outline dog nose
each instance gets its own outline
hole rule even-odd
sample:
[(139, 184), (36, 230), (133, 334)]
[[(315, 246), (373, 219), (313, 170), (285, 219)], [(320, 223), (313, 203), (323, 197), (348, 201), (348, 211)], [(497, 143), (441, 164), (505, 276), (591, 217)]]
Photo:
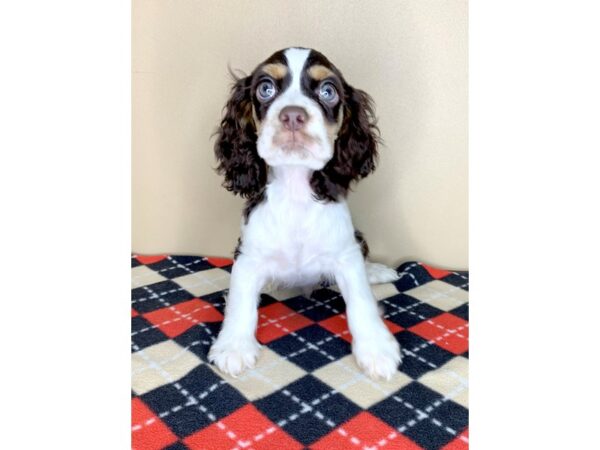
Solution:
[(293, 131), (300, 130), (305, 125), (307, 118), (307, 113), (303, 108), (295, 106), (286, 106), (280, 113), (279, 118), (282, 123), (287, 130)]

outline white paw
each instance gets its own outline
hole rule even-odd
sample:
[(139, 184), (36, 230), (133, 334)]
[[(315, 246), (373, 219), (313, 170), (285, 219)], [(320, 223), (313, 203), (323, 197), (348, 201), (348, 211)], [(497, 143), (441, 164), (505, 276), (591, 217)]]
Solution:
[(373, 379), (384, 379), (389, 381), (396, 372), (401, 361), (400, 346), (392, 334), (388, 332), (386, 333), (381, 333), (378, 338), (370, 338), (358, 340), (354, 338), (353, 345), (353, 352), (359, 366), (367, 375)]
[(307, 298), (311, 298), (312, 293), (315, 289), (314, 286), (306, 286), (302, 288), (302, 292), (303, 296)]
[(208, 355), (208, 359), (216, 365), (221, 372), (235, 377), (242, 373), (245, 369), (253, 368), (258, 357), (261, 347), (254, 337), (232, 338), (223, 339), (219, 337), (213, 344)]
[(399, 276), (396, 270), (379, 263), (375, 263), (368, 261), (365, 263), (369, 284), (375, 284), (386, 283), (395, 281), (399, 279)]

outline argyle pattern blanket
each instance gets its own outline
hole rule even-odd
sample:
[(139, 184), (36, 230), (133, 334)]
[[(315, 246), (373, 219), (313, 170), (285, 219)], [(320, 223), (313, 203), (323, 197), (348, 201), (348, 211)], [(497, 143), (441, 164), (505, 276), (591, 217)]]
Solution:
[(385, 322), (402, 347), (403, 362), (391, 381), (374, 381), (363, 375), (353, 359), (343, 300), (336, 286), (322, 287), (307, 298), (295, 290), (274, 291), (261, 296), (257, 337), (264, 346), (256, 366), (236, 379), (225, 375), (207, 362), (207, 353), (220, 328), (232, 264), (231, 259), (172, 255), (147, 256), (133, 255), (132, 265), (132, 448), (140, 450), (169, 449), (283, 449), (434, 449), (455, 450), (468, 449), (468, 273), (439, 270), (418, 262), (403, 263), (397, 270), (401, 278), (397, 282), (373, 286), (373, 291), (383, 308)]

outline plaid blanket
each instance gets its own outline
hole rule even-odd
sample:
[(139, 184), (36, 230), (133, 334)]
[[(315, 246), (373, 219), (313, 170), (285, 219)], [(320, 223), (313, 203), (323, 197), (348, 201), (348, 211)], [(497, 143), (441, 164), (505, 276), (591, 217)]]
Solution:
[(308, 298), (294, 290), (284, 290), (263, 294), (259, 310), (258, 339), (264, 346), (255, 368), (234, 379), (221, 373), (207, 362), (207, 353), (220, 328), (232, 263), (230, 259), (195, 256), (147, 256), (133, 255), (132, 265), (132, 447), (136, 449), (354, 449), (468, 449), (468, 383), (468, 273), (439, 270), (417, 262), (404, 263), (398, 269), (401, 278), (394, 283), (373, 286), (375, 295), (384, 307), (385, 322), (402, 346), (403, 363), (391, 381), (374, 381), (363, 375), (353, 359), (343, 300), (335, 286), (319, 289)]

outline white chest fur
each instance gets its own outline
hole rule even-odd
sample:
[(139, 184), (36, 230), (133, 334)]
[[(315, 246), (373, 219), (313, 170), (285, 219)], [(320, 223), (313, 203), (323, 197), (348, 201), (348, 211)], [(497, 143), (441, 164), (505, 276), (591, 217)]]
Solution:
[(252, 211), (247, 224), (242, 224), (242, 239), (241, 252), (255, 262), (257, 271), (261, 271), (268, 280), (288, 285), (314, 284), (322, 276), (329, 276), (340, 259), (347, 252), (355, 252), (358, 245), (355, 240), (351, 217), (345, 201), (325, 203), (315, 200), (309, 184), (310, 170), (298, 166), (274, 167), (266, 193), (266, 200), (261, 203)]

